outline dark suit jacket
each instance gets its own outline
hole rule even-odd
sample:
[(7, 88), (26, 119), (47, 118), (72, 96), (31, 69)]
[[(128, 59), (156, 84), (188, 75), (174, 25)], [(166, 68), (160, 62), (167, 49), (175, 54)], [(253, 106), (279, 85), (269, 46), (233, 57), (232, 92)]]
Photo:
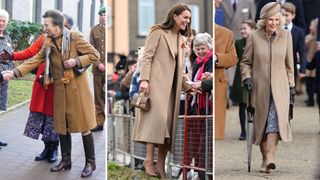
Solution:
[[(294, 4), (296, 7), (296, 16), (294, 20), (293, 19), (293, 24), (294, 24), (301, 28), (305, 31), (306, 29), (306, 25), (305, 21), (303, 5), (302, 4), (302, 0), (286, 0), (286, 2), (290, 2)], [(260, 0), (259, 4), (258, 5), (255, 19), (256, 23), (260, 18), (260, 12), (263, 6), (270, 2), (276, 2), (276, 0)]]
[(308, 63), (307, 69), (311, 70), (316, 69), (316, 76), (313, 84), (314, 86), (314, 90), (316, 93), (320, 93), (320, 51), (317, 51), (314, 56), (310, 63)]
[[(299, 72), (301, 73), (305, 73), (305, 71), (307, 63), (306, 57), (307, 53), (305, 43), (305, 35), (303, 30), (295, 25), (294, 24), (291, 30), (292, 38), (293, 49), (294, 65), (294, 69), (295, 79), (296, 79), (298, 74), (297, 69), (297, 64), (300, 64), (300, 68)], [(298, 63), (298, 59), (297, 52), (299, 55), (300, 59), (300, 63)]]

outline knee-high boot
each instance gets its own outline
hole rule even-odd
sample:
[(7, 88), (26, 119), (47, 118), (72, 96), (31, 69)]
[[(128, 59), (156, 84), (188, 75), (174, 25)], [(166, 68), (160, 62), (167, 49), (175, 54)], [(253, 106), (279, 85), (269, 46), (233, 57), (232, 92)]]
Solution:
[(62, 170), (71, 169), (71, 136), (69, 133), (66, 135), (59, 135), (61, 150), (61, 154), (62, 158), (58, 165), (51, 167), (50, 171), (51, 170), (53, 172), (61, 171)]
[(95, 154), (94, 141), (92, 133), (88, 134), (90, 135), (82, 136), (84, 149), (86, 161), (85, 164), (85, 166), (80, 176), (84, 178), (90, 176), (96, 168), (95, 159)]
[(277, 133), (269, 133), (267, 136), (267, 143), (266, 160), (267, 166), (266, 170), (267, 174), (268, 172), (269, 174), (271, 169), (275, 169), (276, 167), (275, 162), (274, 164), (274, 159), (277, 146), (279, 138), (279, 134)]

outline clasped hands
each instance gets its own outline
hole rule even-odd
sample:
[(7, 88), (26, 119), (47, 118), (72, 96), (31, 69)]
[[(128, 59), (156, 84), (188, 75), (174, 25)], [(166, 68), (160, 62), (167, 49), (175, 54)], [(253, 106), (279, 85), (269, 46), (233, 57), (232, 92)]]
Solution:
[(3, 77), (4, 80), (9, 80), (14, 78), (14, 72), (11, 70), (4, 70), (6, 71), (2, 71), (1, 73)]
[(201, 81), (197, 81), (191, 84), (191, 91), (196, 92), (201, 94), (202, 93), (201, 82), (204, 80), (208, 80), (212, 79), (212, 76), (210, 72), (204, 72), (206, 73), (202, 73), (201, 77)]

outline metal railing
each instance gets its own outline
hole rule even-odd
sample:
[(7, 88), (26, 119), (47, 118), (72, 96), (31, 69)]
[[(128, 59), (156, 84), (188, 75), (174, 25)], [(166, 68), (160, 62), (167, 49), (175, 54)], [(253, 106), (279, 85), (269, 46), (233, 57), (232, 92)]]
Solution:
[[(176, 136), (173, 153), (170, 152), (166, 160), (166, 171), (170, 178), (187, 179), (187, 172), (194, 174), (194, 171), (203, 172), (207, 175), (212, 175), (213, 171), (212, 167), (213, 137), (212, 115), (199, 115), (193, 116), (179, 115), (176, 131)], [(135, 159), (145, 160), (146, 148), (145, 144), (131, 141), (131, 136), (135, 119), (132, 110), (130, 114), (125, 114), (125, 112), (130, 112), (129, 102), (122, 100), (115, 101), (110, 96), (108, 99), (108, 122), (108, 159), (120, 164), (126, 165), (130, 164), (133, 169), (135, 168)], [(154, 157), (157, 157), (157, 150), (155, 147), (155, 153)], [(206, 110), (208, 114), (208, 105), (207, 103)], [(199, 149), (190, 148), (197, 146)], [(186, 111), (188, 104), (186, 100)]]

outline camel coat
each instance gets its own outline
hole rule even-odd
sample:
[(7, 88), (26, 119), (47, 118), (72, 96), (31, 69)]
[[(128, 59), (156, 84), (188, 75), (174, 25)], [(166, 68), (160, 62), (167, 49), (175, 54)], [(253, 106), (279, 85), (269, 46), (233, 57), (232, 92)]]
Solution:
[[(93, 98), (89, 86), (88, 75), (87, 71), (76, 77), (70, 80), (69, 84), (65, 84), (61, 82), (62, 74), (62, 60), (65, 61), (69, 59), (78, 57), (82, 67), (89, 65), (99, 60), (99, 52), (91, 45), (87, 42), (82, 34), (78, 32), (72, 32), (72, 38), (69, 57), (62, 57), (60, 52), (57, 49), (50, 37), (46, 38), (44, 44), (51, 46), (51, 53), (50, 55), (53, 72), (54, 100), (54, 128), (56, 132), (60, 134), (84, 132), (88, 131), (96, 126), (95, 113)], [(30, 61), (26, 62), (14, 69), (15, 75), (19, 77), (25, 75), (43, 62), (44, 62), (45, 48), (44, 48)], [(61, 48), (62, 33), (56, 39), (57, 45)]]
[[(169, 137), (169, 144), (174, 144), (178, 119), (181, 90), (187, 91), (191, 88), (189, 84), (186, 83), (189, 79), (183, 71), (183, 64), (184, 50), (181, 45), (183, 41), (182, 39), (182, 35), (178, 34), (178, 44), (176, 44), (177, 41), (170, 36), (170, 30), (157, 29), (151, 32), (146, 39), (144, 53), (142, 58), (140, 76), (140, 81), (145, 80), (149, 81), (149, 96), (151, 102), (149, 112), (141, 111), (140, 112), (134, 125), (132, 137), (134, 141), (158, 144), (165, 144), (165, 138)], [(176, 59), (173, 49), (176, 45), (178, 49), (178, 54)], [(173, 90), (174, 99), (170, 99), (170, 95)], [(168, 116), (172, 117), (172, 121), (168, 120)]]
[(215, 110), (215, 139), (223, 139), (224, 137), (225, 121), (226, 117), (227, 99), (227, 84), (228, 80), (225, 71), (228, 68), (237, 65), (238, 60), (233, 40), (233, 35), (231, 31), (219, 25), (215, 24), (215, 52), (218, 60), (215, 66), (215, 106), (214, 104)]
[(293, 57), (291, 33), (281, 29), (277, 30), (276, 34), (273, 41), (269, 41), (266, 34), (263, 29), (254, 31), (253, 33), (249, 35), (241, 63), (240, 62), (242, 79), (252, 78), (253, 82), (252, 104), (255, 109), (255, 113), (253, 122), (254, 124), (254, 144), (259, 145), (262, 138), (265, 133), (265, 129), (267, 120), (267, 116), (270, 105), (270, 96), (272, 93), (278, 116), (279, 133), (282, 141), (287, 142), (292, 140), (291, 129), (289, 122), (289, 87), (294, 87), (294, 72)]

